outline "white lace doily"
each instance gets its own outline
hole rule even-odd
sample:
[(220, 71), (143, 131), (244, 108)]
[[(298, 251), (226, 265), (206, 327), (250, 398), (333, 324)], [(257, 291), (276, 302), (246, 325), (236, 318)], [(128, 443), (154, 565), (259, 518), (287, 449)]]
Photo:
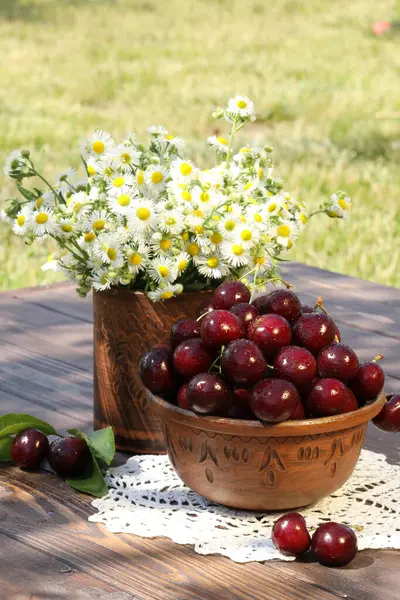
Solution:
[[(103, 498), (94, 500), (92, 504), (99, 511), (88, 520), (105, 524), (111, 533), (131, 533), (144, 537), (166, 536), (178, 544), (192, 544), (198, 554), (221, 554), (237, 562), (262, 561), (274, 559), (292, 560), (280, 554), (273, 546), (270, 538), (272, 525), (281, 513), (264, 513), (237, 511), (210, 502), (189, 489), (180, 480), (171, 466), (167, 456), (151, 456), (131, 457), (124, 466), (110, 469), (107, 478), (109, 493)], [(384, 455), (363, 450), (355, 471), (350, 479), (340, 490), (316, 504), (301, 510), (310, 528), (315, 528), (324, 521), (335, 521), (346, 524), (356, 529), (359, 549), (400, 548), (400, 505), (399, 501), (400, 467), (388, 464)]]

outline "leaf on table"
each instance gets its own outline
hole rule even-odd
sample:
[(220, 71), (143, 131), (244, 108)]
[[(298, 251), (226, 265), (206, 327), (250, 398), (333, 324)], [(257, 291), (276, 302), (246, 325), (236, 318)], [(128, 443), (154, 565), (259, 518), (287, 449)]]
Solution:
[(77, 437), (84, 440), (87, 444), (93, 456), (109, 467), (115, 455), (115, 444), (114, 435), (112, 427), (108, 427), (106, 428), (102, 429), (85, 434), (78, 429), (69, 429), (68, 432)]
[(10, 436), (7, 437), (1, 438), (0, 439), (0, 462), (5, 462), (12, 461), (11, 452), (11, 448), (14, 438)]
[(26, 429), (33, 428), (38, 430), (47, 435), (58, 435), (54, 428), (49, 424), (31, 415), (15, 413), (10, 413), (0, 417), (0, 438), (14, 434), (17, 434)]
[(92, 458), (82, 475), (67, 479), (66, 482), (73, 488), (79, 491), (98, 497), (104, 496), (108, 491), (108, 487), (95, 458), (92, 455)]

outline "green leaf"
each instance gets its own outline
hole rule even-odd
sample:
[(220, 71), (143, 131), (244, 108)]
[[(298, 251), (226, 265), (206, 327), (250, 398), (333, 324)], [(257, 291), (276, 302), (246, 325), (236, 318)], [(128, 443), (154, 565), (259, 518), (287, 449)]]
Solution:
[(34, 194), (29, 190), (22, 186), (21, 184), (17, 183), (16, 186), (21, 194), (26, 200), (35, 202), (37, 200), (37, 196)]
[(17, 434), (26, 429), (33, 428), (38, 430), (47, 435), (58, 435), (54, 428), (47, 423), (33, 416), (25, 414), (18, 414), (10, 413), (0, 417), (0, 438), (13, 434)]
[(10, 436), (4, 438), (0, 438), (0, 462), (5, 462), (12, 461), (11, 452), (11, 448), (14, 438)]
[(90, 461), (85, 471), (81, 476), (67, 479), (66, 482), (73, 488), (79, 491), (98, 497), (104, 496), (108, 491), (107, 485), (98, 465), (96, 459), (92, 456), (92, 461)]
[(115, 450), (115, 442), (112, 427), (108, 427), (103, 429), (102, 429), (85, 434), (78, 429), (69, 429), (68, 432), (77, 437), (86, 441), (91, 452), (94, 457), (109, 466), (114, 458)]

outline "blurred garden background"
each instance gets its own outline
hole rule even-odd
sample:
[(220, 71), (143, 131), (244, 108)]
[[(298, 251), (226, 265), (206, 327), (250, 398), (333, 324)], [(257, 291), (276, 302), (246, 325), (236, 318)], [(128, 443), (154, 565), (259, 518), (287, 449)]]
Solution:
[[(335, 0), (279, 0), (273, 3), (257, 0), (72, 0), (0, 0), (0, 162), (15, 148), (28, 148), (51, 180), (67, 166), (79, 167), (79, 142), (97, 126), (117, 137), (132, 129), (145, 138), (147, 125), (164, 124), (171, 133), (184, 137), (200, 165), (206, 166), (206, 138), (216, 132), (211, 112), (236, 93), (247, 95), (255, 102), (258, 120), (246, 128), (242, 142), (273, 145), (276, 172), (285, 179), (285, 188), (312, 206), (337, 189), (347, 189), (355, 202), (352, 217), (345, 222), (319, 218), (312, 223), (288, 258), (389, 285), (400, 286), (400, 104), (399, 83), (400, 61), (400, 30), (374, 37), (370, 28), (375, 21), (400, 18), (400, 2), (391, 0)], [(39, 271), (52, 247), (27, 246), (0, 223), (0, 290), (52, 282), (61, 276)], [(0, 174), (0, 205), (14, 191), (13, 185)]]

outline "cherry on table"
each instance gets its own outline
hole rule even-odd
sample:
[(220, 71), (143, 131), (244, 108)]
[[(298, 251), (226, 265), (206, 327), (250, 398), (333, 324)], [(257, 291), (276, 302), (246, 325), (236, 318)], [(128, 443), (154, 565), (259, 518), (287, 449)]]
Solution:
[(296, 344), (304, 347), (312, 353), (316, 355), (325, 347), (333, 343), (336, 331), (334, 321), (327, 315), (314, 312), (303, 314), (296, 322), (293, 329), (293, 339)]
[(239, 281), (232, 281), (230, 282), (225, 282), (219, 285), (214, 292), (211, 302), (212, 306), (217, 309), (229, 310), (233, 305), (241, 303), (248, 303), (251, 296), (250, 290), (244, 284)]
[(342, 414), (348, 400), (348, 389), (342, 381), (334, 378), (318, 379), (313, 385), (307, 400), (307, 407), (310, 413), (315, 417), (321, 417)]
[(301, 391), (308, 391), (317, 374), (317, 363), (315, 358), (307, 349), (297, 346), (287, 346), (282, 349), (275, 358), (274, 365), (274, 376), (290, 381)]
[(194, 338), (187, 340), (178, 345), (173, 354), (173, 365), (178, 374), (187, 379), (191, 379), (198, 374), (207, 371), (211, 366), (214, 360), (214, 355), (210, 348), (207, 347), (201, 338)]
[(89, 449), (85, 441), (75, 437), (68, 437), (64, 438), (60, 438), (53, 442), (50, 446), (47, 458), (50, 466), (56, 473), (63, 477), (79, 475), (83, 473), (91, 457)]
[(328, 522), (318, 527), (312, 537), (311, 548), (319, 563), (325, 566), (340, 567), (349, 564), (355, 557), (358, 549), (357, 542), (357, 538), (353, 530), (347, 526), (332, 522)]
[(359, 369), (359, 361), (357, 355), (349, 346), (340, 343), (336, 343), (322, 349), (318, 356), (317, 362), (319, 377), (328, 378), (332, 377), (340, 380), (346, 382), (355, 378)]
[(267, 363), (260, 349), (255, 343), (250, 340), (244, 339), (239, 339), (234, 341), (230, 342), (223, 352), (221, 359), (221, 365), (222, 371), (225, 377), (236, 384), (244, 386), (252, 385), (267, 375)]
[(238, 317), (242, 322), (247, 330), (251, 322), (259, 315), (259, 311), (254, 305), (247, 303), (239, 303), (231, 307), (230, 311)]
[(225, 310), (215, 310), (204, 316), (201, 322), (200, 335), (203, 341), (209, 346), (213, 348), (218, 348), (222, 346), (226, 346), (230, 341), (244, 337), (245, 333), (245, 328), (241, 320), (236, 315), (229, 311)]
[(200, 323), (192, 319), (186, 318), (181, 318), (172, 325), (170, 332), (170, 343), (173, 350), (182, 342), (188, 339), (194, 338), (200, 336)]
[(275, 547), (283, 554), (289, 556), (300, 556), (304, 554), (309, 550), (311, 543), (311, 538), (307, 528), (305, 520), (303, 516), (296, 512), (292, 512), (284, 515), (277, 520), (274, 525), (272, 531), (272, 541)]
[(400, 432), (400, 394), (394, 394), (388, 396), (385, 404), (380, 412), (377, 416), (373, 418), (374, 425), (383, 431), (388, 432)]
[(356, 397), (360, 404), (364, 404), (368, 400), (372, 400), (376, 398), (383, 389), (384, 385), (385, 377), (384, 373), (380, 365), (373, 361), (365, 362), (361, 364), (356, 376), (349, 384)]
[(176, 376), (174, 372), (172, 361), (172, 353), (167, 347), (156, 347), (144, 354), (141, 359), (139, 365), (139, 374), (144, 386), (152, 392), (161, 394), (170, 392), (176, 388)]
[(261, 297), (255, 300), (253, 303), (259, 310), (261, 314), (270, 313), (278, 314), (290, 322), (294, 322), (301, 314), (301, 304), (299, 299), (295, 293), (286, 289), (279, 289), (272, 292), (265, 297)]
[(26, 469), (33, 469), (38, 468), (48, 452), (49, 444), (47, 436), (35, 429), (26, 429), (15, 436), (11, 449), (11, 456), (15, 464), (21, 468)]
[(233, 399), (232, 393), (227, 383), (221, 376), (214, 373), (202, 373), (195, 376), (188, 384), (186, 396), (190, 409), (199, 414), (206, 415), (213, 415), (220, 414), (229, 408), (232, 403)]
[(263, 314), (252, 321), (248, 329), (248, 338), (256, 343), (260, 348), (266, 358), (271, 358), (277, 354), (282, 348), (290, 344), (292, 336), (291, 328), (289, 322), (284, 318), (277, 314)]
[(301, 400), (299, 393), (293, 384), (282, 379), (263, 379), (254, 385), (251, 391), (250, 398), (250, 408), (257, 418), (264, 422), (273, 423), (278, 423), (289, 419), (295, 410), (297, 405)]

